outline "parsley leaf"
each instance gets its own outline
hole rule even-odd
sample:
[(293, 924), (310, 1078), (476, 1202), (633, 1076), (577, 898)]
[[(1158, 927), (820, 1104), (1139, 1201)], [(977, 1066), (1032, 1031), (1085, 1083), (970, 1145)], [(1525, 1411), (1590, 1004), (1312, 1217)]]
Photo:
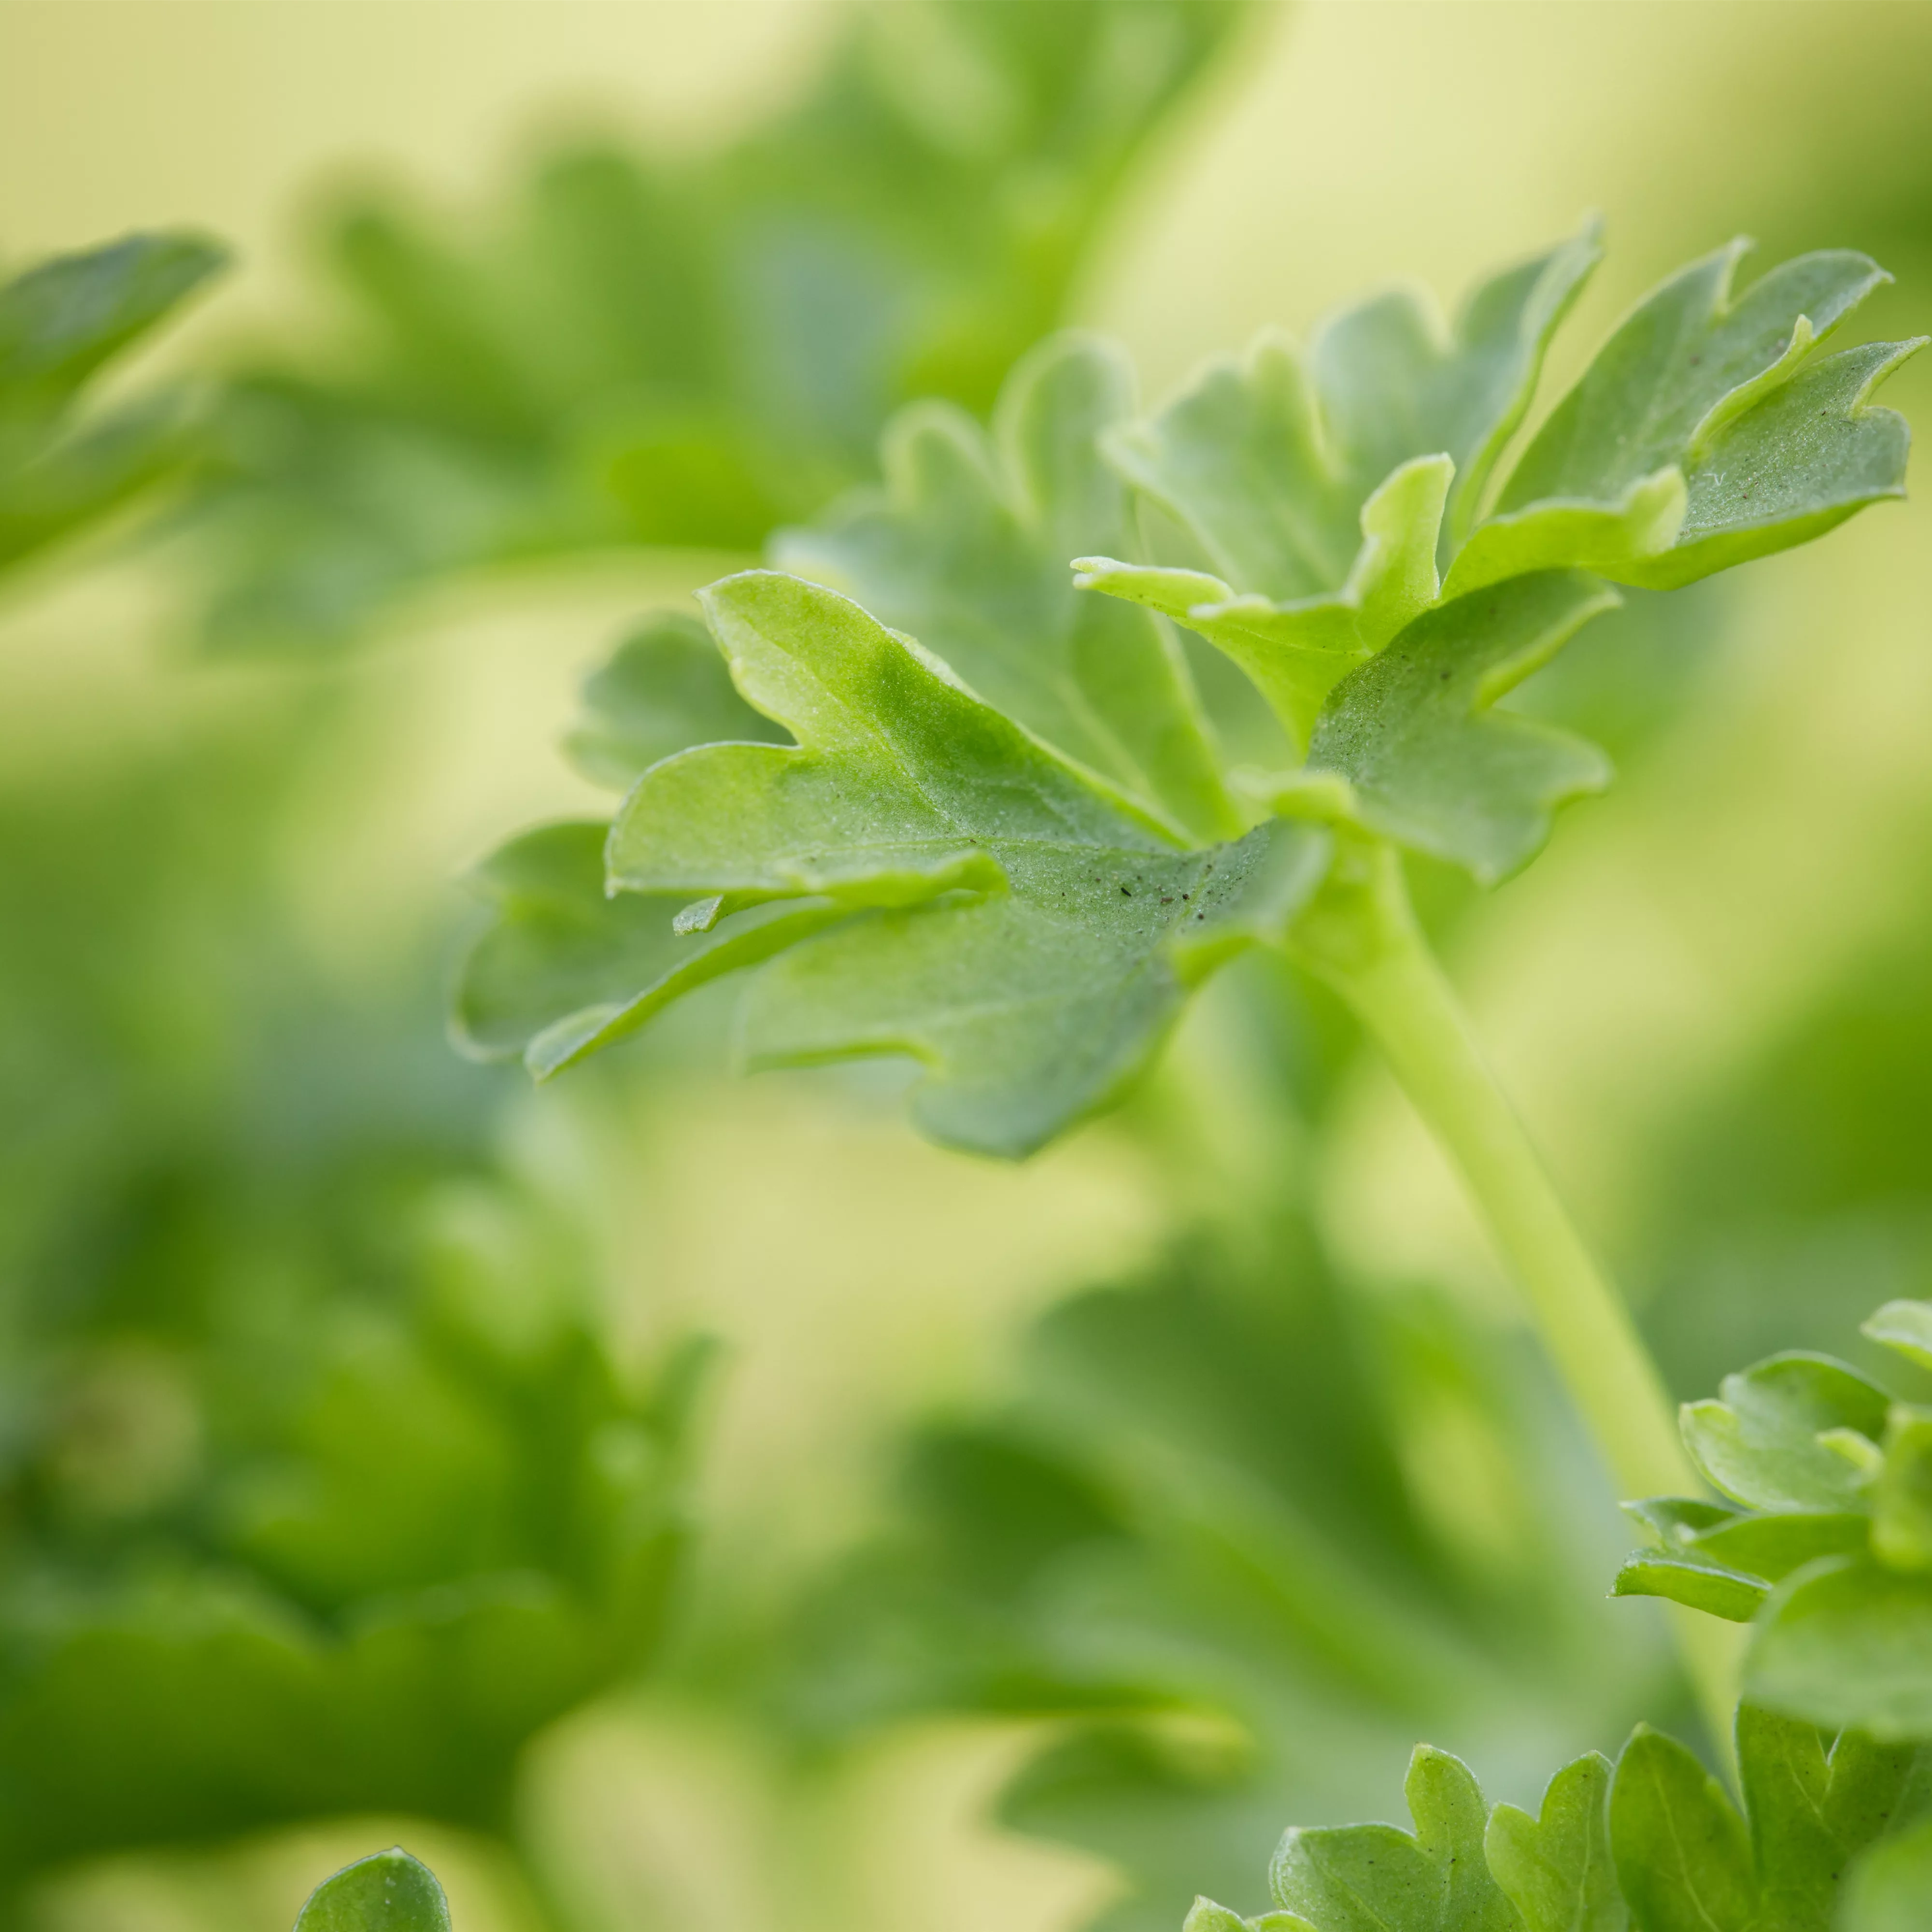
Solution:
[(1735, 297), (1730, 285), (1747, 244), (1736, 241), (1678, 273), (1643, 301), (1617, 330), (1522, 454), (1500, 496), (1496, 516), (1476, 535), (1450, 574), (1451, 586), (1557, 563), (1577, 563), (1624, 582), (1668, 588), (1819, 536), (1869, 502), (1900, 493), (1909, 434), (1903, 418), (1868, 406), (1871, 390), (1922, 343), (1868, 345), (1819, 362), (1807, 358), (1888, 275), (1868, 258), (1851, 251), (1820, 251), (1787, 262)]
[(1218, 360), (1156, 418), (1118, 434), (1111, 446), (1125, 473), (1187, 530), (1217, 574), (1147, 568), (1094, 556), (1078, 560), (1082, 584), (1160, 608), (1221, 646), (1254, 677), (1298, 742), (1304, 742), (1322, 698), (1352, 662), (1372, 654), (1437, 596), (1438, 548), (1467, 522), (1498, 454), (1526, 409), (1550, 336), (1600, 255), (1594, 223), (1570, 241), (1484, 284), (1471, 296), (1450, 335), (1426, 299), (1402, 291), (1344, 310), (1318, 331), (1304, 358), (1280, 333), (1264, 333), (1241, 362)]
[(1404, 1787), (1415, 1826), (1413, 1836), (1386, 1824), (1289, 1830), (1270, 1868), (1271, 1889), (1284, 1909), (1305, 1917), (1320, 1932), (1520, 1932), (1522, 1921), (1490, 1873), (1483, 1852), (1487, 1812), (1474, 1778), (1458, 1759), (1425, 1745), (1417, 1747)]
[[(754, 1064), (792, 1064), (871, 1053), (911, 1053), (928, 1069), (916, 1111), (937, 1138), (987, 1151), (1022, 1154), (1108, 1099), (1146, 1062), (1178, 1006), (1184, 986), (1247, 945), (1275, 940), (1319, 878), (1323, 835), (1278, 822), (1228, 844), (1189, 850), (1177, 831), (1034, 739), (966, 689), (938, 662), (835, 593), (776, 573), (747, 573), (705, 592), (706, 608), (741, 692), (796, 736), (796, 746), (722, 746), (696, 748), (646, 772), (612, 828), (610, 878), (628, 891), (711, 896), (733, 910), (772, 898), (817, 897), (874, 914), (794, 951), (755, 982), (743, 1021), (746, 1052)], [(915, 917), (906, 909), (956, 892), (970, 896)]]
[(956, 407), (920, 404), (890, 425), (881, 446), (885, 488), (849, 500), (816, 529), (782, 532), (773, 550), (781, 566), (847, 592), (885, 623), (911, 633), (1008, 717), (1204, 838), (1239, 832), (1177, 642), (1160, 620), (1115, 601), (1082, 595), (1068, 580), (1068, 556), (1128, 542), (1132, 506), (1126, 488), (1102, 458), (1099, 440), (1132, 409), (1132, 372), (1118, 349), (1087, 338), (1052, 339), (1023, 360), (1002, 390), (991, 435)]
[(450, 1917), (442, 1888), (429, 1869), (399, 1846), (358, 1861), (324, 1881), (309, 1898), (296, 1923), (296, 1932), (450, 1932)]

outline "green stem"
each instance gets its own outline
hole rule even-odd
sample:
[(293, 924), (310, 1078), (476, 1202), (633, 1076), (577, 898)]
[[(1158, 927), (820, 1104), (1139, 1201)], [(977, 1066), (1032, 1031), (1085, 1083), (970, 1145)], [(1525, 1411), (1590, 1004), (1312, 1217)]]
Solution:
[[(1418, 1112), (1455, 1165), (1524, 1294), (1549, 1354), (1623, 1496), (1700, 1493), (1703, 1486), (1683, 1448), (1673, 1403), (1625, 1308), (1570, 1220), (1516, 1115), (1496, 1085), (1410, 907), (1397, 854), (1384, 843), (1345, 835), (1329, 883), (1294, 931), (1295, 956), (1340, 992), (1374, 1036)], [(1718, 1742), (1727, 1745), (1735, 1694), (1732, 1634), (1689, 1612), (1673, 1618), (1681, 1652)]]

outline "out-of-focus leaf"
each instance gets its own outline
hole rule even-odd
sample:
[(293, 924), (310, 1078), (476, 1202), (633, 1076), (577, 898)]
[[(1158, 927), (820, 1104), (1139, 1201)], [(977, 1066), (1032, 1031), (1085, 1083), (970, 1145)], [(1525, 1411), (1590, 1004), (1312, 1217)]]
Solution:
[[(1189, 985), (1246, 946), (1278, 940), (1325, 860), (1324, 836), (1278, 822), (1233, 844), (1198, 850), (1104, 782), (1066, 762), (968, 692), (937, 662), (836, 594), (780, 574), (752, 572), (705, 592), (707, 611), (740, 692), (795, 734), (796, 747), (704, 747), (652, 768), (626, 802), (612, 832), (607, 862), (613, 884), (632, 892), (716, 896), (727, 910), (776, 898), (816, 897), (880, 911), (794, 950), (754, 982), (742, 1026), (746, 1052), (754, 1064), (778, 1065), (885, 1052), (912, 1054), (928, 1070), (915, 1108), (934, 1137), (987, 1152), (1023, 1154), (1113, 1096), (1151, 1057)], [(924, 911), (902, 910), (954, 892), (971, 896)]]
[(429, 1868), (398, 1846), (358, 1861), (324, 1881), (311, 1895), (296, 1920), (296, 1932), (450, 1932), (449, 1914), (442, 1888)]
[(104, 364), (154, 328), (226, 262), (226, 252), (206, 240), (185, 235), (136, 235), (96, 249), (56, 257), (0, 286), (0, 569), (97, 521), (181, 466), (188, 452), (186, 413), (177, 398), (150, 397), (91, 418), (76, 419), (82, 391)]
[(1616, 1876), (1610, 1843), (1608, 1802), (1613, 1767), (1600, 1754), (1589, 1753), (1552, 1778), (1536, 1818), (1508, 1804), (1498, 1804), (1490, 1815), (1483, 1844), (1488, 1867), (1499, 1888), (1516, 1907), (1526, 1932), (1623, 1932), (1627, 1918)]
[(1884, 1458), (1872, 1486), (1871, 1545), (1880, 1561), (1894, 1568), (1920, 1572), (1932, 1570), (1932, 1412), (1899, 1403), (1890, 1412), (1883, 1446)]
[(982, 412), (1011, 364), (1061, 320), (1067, 290), (1138, 154), (1244, 16), (1239, 0), (1053, 0), (988, 8), (973, 0), (922, 0), (858, 10), (802, 97), (735, 143), (702, 156), (650, 158), (585, 142), (547, 154), (467, 244), (389, 196), (340, 210), (327, 235), (328, 268), (358, 325), (332, 356), (270, 352), (240, 372), (225, 419), (225, 469), (200, 506), (212, 581), (208, 633), (227, 646), (316, 646), (350, 634), (414, 586), (491, 563), (639, 544), (753, 552), (777, 523), (808, 517), (868, 474), (874, 438), (893, 409), (930, 394)]
[(739, 698), (710, 633), (697, 617), (668, 613), (652, 618), (635, 630), (584, 683), (580, 716), (566, 740), (566, 754), (584, 776), (620, 792), (627, 791), (646, 768), (676, 752), (701, 744), (724, 742), (784, 742), (785, 734)]
[(1775, 1590), (1758, 1624), (1746, 1661), (1745, 1690), (1753, 1700), (1830, 1728), (1852, 1724), (1886, 1740), (1932, 1738), (1932, 1576), (1893, 1570), (1869, 1557), (1822, 1558), (1788, 1578)]
[(1894, 1350), (1922, 1367), (1932, 1368), (1932, 1302), (1896, 1300), (1887, 1303), (1861, 1325), (1861, 1332)]
[(1932, 1912), (1932, 1822), (1928, 1822), (1874, 1848), (1854, 1865), (1847, 1884), (1838, 1932), (1918, 1932)]
[(880, 620), (912, 634), (1006, 716), (1206, 840), (1239, 833), (1177, 643), (1160, 620), (1115, 601), (1083, 596), (1068, 580), (1066, 559), (1090, 550), (1126, 548), (1132, 514), (1126, 488), (1101, 457), (1099, 440), (1132, 410), (1132, 374), (1121, 351), (1097, 340), (1070, 335), (1052, 340), (1023, 360), (1002, 391), (990, 436), (962, 410), (938, 404), (916, 406), (889, 426), (883, 450), (885, 488), (849, 500), (817, 528), (782, 533), (774, 558), (782, 567), (848, 593)]

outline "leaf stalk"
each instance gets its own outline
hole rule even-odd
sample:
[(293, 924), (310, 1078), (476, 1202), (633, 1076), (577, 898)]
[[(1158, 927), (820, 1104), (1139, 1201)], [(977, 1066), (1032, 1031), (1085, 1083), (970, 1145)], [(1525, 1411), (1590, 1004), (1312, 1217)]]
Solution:
[[(1453, 1163), (1524, 1296), (1545, 1347), (1622, 1496), (1701, 1494), (1705, 1487), (1682, 1445), (1674, 1403), (1625, 1306), (1570, 1219), (1516, 1114), (1483, 1058), (1466, 1017), (1415, 917), (1396, 848), (1382, 840), (1344, 832), (1330, 878), (1291, 934), (1292, 956), (1341, 994), (1378, 1044), (1403, 1089)], [(1734, 1633), (1688, 1612), (1672, 1620), (1680, 1653), (1718, 1749), (1727, 1756), (1737, 1690)]]

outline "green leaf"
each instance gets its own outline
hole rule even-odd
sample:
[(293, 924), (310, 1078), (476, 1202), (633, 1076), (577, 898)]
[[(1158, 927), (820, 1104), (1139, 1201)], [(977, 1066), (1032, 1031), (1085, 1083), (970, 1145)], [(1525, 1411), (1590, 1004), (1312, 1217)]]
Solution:
[(1858, 1513), (1791, 1510), (1738, 1516), (1691, 1536), (1683, 1546), (1688, 1552), (1775, 1582), (1808, 1562), (1823, 1556), (1859, 1553), (1866, 1546), (1870, 1528), (1869, 1519)]
[(111, 358), (152, 329), (227, 261), (216, 245), (190, 236), (137, 235), (106, 247), (55, 258), (0, 286), (0, 568), (98, 520), (181, 465), (189, 451), (185, 410), (175, 398), (146, 398), (74, 428), (74, 406), (86, 384)]
[(1298, 1916), (1286, 1912), (1270, 1912), (1251, 1919), (1243, 1919), (1240, 1916), (1205, 1898), (1197, 1898), (1184, 1922), (1183, 1932), (1319, 1932)]
[(1611, 1856), (1607, 1806), (1612, 1767), (1600, 1754), (1591, 1752), (1567, 1767), (1551, 1780), (1537, 1818), (1507, 1804), (1497, 1805), (1489, 1821), (1484, 1844), (1490, 1871), (1521, 1915), (1526, 1932), (1623, 1932), (1627, 1918)]
[(1849, 1864), (1863, 1849), (1897, 1827), (1920, 1764), (1916, 1747), (1881, 1744), (1852, 1730), (1834, 1736), (1809, 1724), (1745, 1704), (1737, 1712), (1738, 1765), (1762, 1893), (1754, 1932), (1832, 1932), (1841, 1881)]
[(1820, 251), (1786, 262), (1734, 297), (1731, 282), (1746, 244), (1739, 241), (1686, 268), (1646, 298), (1621, 325), (1526, 450), (1502, 491), (1496, 517), (1475, 532), (1450, 571), (1450, 591), (1536, 568), (1574, 563), (1623, 582), (1666, 588), (1810, 539), (1874, 500), (1901, 494), (1908, 433), (1901, 418), (1868, 406), (1871, 390), (1919, 344), (1870, 345), (1816, 363), (1808, 356), (1887, 275), (1866, 256), (1850, 251)]
[[(1022, 1154), (1113, 1096), (1152, 1054), (1187, 985), (1244, 947), (1275, 941), (1318, 880), (1326, 850), (1319, 834), (1275, 824), (1232, 844), (1196, 850), (1132, 802), (1032, 739), (958, 683), (945, 667), (833, 592), (773, 573), (746, 573), (707, 590), (705, 604), (740, 691), (796, 735), (796, 747), (703, 747), (655, 766), (640, 782), (614, 827), (608, 860), (613, 882), (634, 892), (719, 895), (734, 908), (773, 897), (821, 896), (839, 904), (887, 908), (795, 952), (755, 983), (744, 1018), (745, 1051), (753, 1065), (791, 1064), (867, 1054), (913, 1054), (929, 1069), (915, 1107), (937, 1138), (988, 1151)], [(921, 902), (962, 892), (972, 896), (914, 914)]]
[(1522, 1932), (1522, 1920), (1491, 1875), (1483, 1851), (1487, 1810), (1473, 1774), (1456, 1758), (1424, 1744), (1412, 1756), (1405, 1789), (1416, 1829), (1413, 1836), (1386, 1824), (1288, 1830), (1276, 1852), (1270, 1874), (1273, 1894), (1284, 1909), (1306, 1918), (1322, 1932)]
[(500, 917), (472, 945), (460, 974), (452, 1020), (458, 1044), (480, 1058), (520, 1058), (533, 1076), (544, 1079), (636, 1030), (671, 1000), (717, 976), (756, 964), (843, 915), (844, 909), (826, 900), (757, 904), (712, 921), (720, 908), (688, 908), (686, 896), (605, 894), (604, 856), (607, 826), (578, 822), (540, 827), (507, 842), (477, 868), (472, 882), (496, 904)]
[(1720, 1491), (1756, 1509), (1838, 1511), (1862, 1508), (1864, 1475), (1853, 1461), (1819, 1439), (1834, 1430), (1846, 1430), (1875, 1444), (1884, 1430), (1888, 1402), (1882, 1391), (1843, 1364), (1820, 1355), (1791, 1353), (1771, 1358), (1723, 1382), (1720, 1398), (1685, 1405), (1682, 1414), (1684, 1444), (1702, 1472)]
[(881, 450), (885, 487), (849, 498), (816, 528), (781, 532), (772, 554), (780, 566), (849, 594), (881, 621), (914, 635), (998, 710), (1202, 838), (1239, 834), (1177, 641), (1159, 619), (1113, 601), (1084, 596), (1068, 580), (1066, 558), (1088, 550), (1124, 548), (1130, 539), (1131, 508), (1126, 488), (1100, 454), (1099, 437), (1132, 409), (1132, 374), (1121, 350), (1095, 339), (1069, 334), (1050, 340), (1022, 360), (1003, 388), (990, 436), (962, 410), (940, 403), (915, 406), (889, 424)]
[(1098, 556), (1079, 560), (1083, 583), (1162, 609), (1217, 644), (1250, 671), (1298, 743), (1304, 740), (1323, 696), (1352, 662), (1372, 653), (1437, 595), (1437, 555), (1468, 522), (1496, 455), (1526, 410), (1549, 338), (1600, 254), (1594, 222), (1570, 241), (1482, 284), (1447, 332), (1427, 298), (1397, 290), (1343, 310), (1318, 331), (1304, 360), (1284, 336), (1264, 332), (1241, 362), (1217, 360), (1156, 418), (1118, 434), (1111, 447), (1124, 472), (1188, 531), (1215, 573), (1142, 568)]
[(450, 1917), (442, 1889), (430, 1869), (399, 1846), (359, 1860), (328, 1878), (312, 1893), (296, 1922), (296, 1932), (450, 1932)]
[(1922, 1367), (1932, 1369), (1932, 1302), (1897, 1300), (1886, 1304), (1862, 1325), (1862, 1334), (1899, 1352)]
[(1751, 1701), (1832, 1729), (1854, 1725), (1884, 1742), (1932, 1738), (1932, 1576), (1895, 1571), (1866, 1556), (1820, 1558), (1780, 1583), (1759, 1619), (1745, 1664), (1745, 1690)]
[(1623, 1502), (1620, 1506), (1625, 1512), (1654, 1532), (1664, 1548), (1676, 1547), (1699, 1532), (1736, 1520), (1743, 1514), (1733, 1505), (1702, 1498), (1660, 1497)]
[(1884, 1444), (1885, 1459), (1872, 1490), (1871, 1548), (1880, 1561), (1896, 1569), (1932, 1572), (1932, 1411), (1901, 1403), (1894, 1405), (1888, 1418)]
[(1608, 783), (1608, 763), (1594, 748), (1550, 727), (1492, 709), (1496, 701), (1545, 662), (1590, 618), (1616, 604), (1616, 594), (1580, 572), (1550, 572), (1518, 579), (1429, 610), (1334, 688), (1311, 739), (1306, 770), (1276, 802), (1292, 810), (1303, 796), (1322, 812), (1344, 813), (1366, 830), (1465, 866), (1485, 884), (1496, 882), (1526, 864), (1546, 839), (1556, 807)]
[(1700, 1562), (1688, 1555), (1665, 1552), (1640, 1552), (1626, 1559), (1612, 1582), (1612, 1595), (1660, 1597), (1732, 1622), (1749, 1623), (1767, 1598), (1769, 1585), (1764, 1580), (1712, 1562)]
[(1874, 1848), (1857, 1862), (1849, 1876), (1838, 1932), (1921, 1932), (1932, 1919), (1932, 1822), (1927, 1822)]
[(785, 734), (740, 698), (710, 632), (696, 616), (664, 613), (650, 620), (625, 639), (608, 662), (584, 682), (581, 716), (566, 739), (566, 752), (578, 770), (594, 782), (627, 792), (643, 771), (663, 758), (696, 745), (729, 741), (783, 742)]
[(1745, 1826), (1718, 1784), (1691, 1752), (1670, 1737), (1640, 1725), (1618, 1760), (1610, 1800), (1610, 1832), (1618, 1876), (1634, 1924), (1646, 1932), (1751, 1932), (1759, 1892)]
[(226, 250), (207, 239), (184, 234), (134, 234), (115, 244), (53, 258), (0, 286), (0, 418), (47, 416), (65, 405), (106, 362), (154, 327), (229, 261)]

